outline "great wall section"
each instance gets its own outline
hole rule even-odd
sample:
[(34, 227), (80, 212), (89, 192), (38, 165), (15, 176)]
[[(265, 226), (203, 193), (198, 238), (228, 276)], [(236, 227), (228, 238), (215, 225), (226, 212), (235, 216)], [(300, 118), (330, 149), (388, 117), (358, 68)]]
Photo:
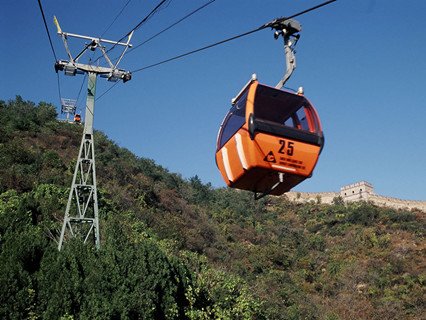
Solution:
[(405, 200), (379, 195), (374, 193), (373, 185), (365, 181), (361, 181), (356, 183), (344, 186), (340, 190), (340, 192), (319, 192), (315, 193), (295, 192), (293, 191), (286, 193), (287, 198), (292, 201), (301, 202), (308, 202), (312, 201), (329, 204), (333, 203), (333, 199), (340, 196), (345, 202), (360, 201), (370, 201), (379, 206), (384, 206), (399, 209), (418, 209), (426, 213), (426, 201)]

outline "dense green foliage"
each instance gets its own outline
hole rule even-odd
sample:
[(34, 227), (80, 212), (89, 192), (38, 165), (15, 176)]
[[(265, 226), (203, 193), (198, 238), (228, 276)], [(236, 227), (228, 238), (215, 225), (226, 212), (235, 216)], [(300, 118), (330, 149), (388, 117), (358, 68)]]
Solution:
[(0, 319), (313, 319), (420, 319), (425, 312), (425, 225), (424, 212), (381, 208), (365, 202), (346, 204), (336, 198), (333, 205), (317, 203), (299, 204), (288, 201), (285, 197), (270, 197), (256, 202), (249, 193), (226, 189), (215, 189), (201, 182), (197, 176), (187, 180), (157, 165), (152, 160), (139, 158), (108, 140), (102, 133), (96, 132), (95, 141), (101, 225), (101, 249), (97, 250), (76, 240), (67, 241), (61, 253), (57, 249), (57, 241), (81, 135), (82, 126), (57, 121), (54, 107), (45, 103), (34, 104), (18, 98), (8, 102), (0, 101), (0, 288)]

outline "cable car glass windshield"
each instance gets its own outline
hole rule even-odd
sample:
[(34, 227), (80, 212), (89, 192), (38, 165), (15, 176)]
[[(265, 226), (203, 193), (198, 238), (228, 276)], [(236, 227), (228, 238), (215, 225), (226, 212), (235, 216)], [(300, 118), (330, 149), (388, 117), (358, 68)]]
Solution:
[(298, 129), (312, 132), (316, 131), (316, 123), (309, 124), (309, 109), (311, 106), (307, 99), (301, 96), (284, 91), (262, 85), (258, 85), (255, 96), (255, 108), (254, 112), (255, 118)]

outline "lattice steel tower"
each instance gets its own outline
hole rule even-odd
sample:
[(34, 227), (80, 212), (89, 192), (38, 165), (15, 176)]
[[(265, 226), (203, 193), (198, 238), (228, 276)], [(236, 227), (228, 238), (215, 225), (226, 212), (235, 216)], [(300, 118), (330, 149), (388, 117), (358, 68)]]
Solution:
[[(94, 111), (97, 75), (104, 77), (111, 81), (115, 82), (121, 80), (125, 83), (131, 79), (131, 73), (117, 68), (118, 65), (128, 48), (131, 47), (130, 40), (134, 32), (131, 32), (128, 36), (127, 42), (122, 42), (107, 40), (95, 37), (91, 37), (68, 33), (62, 31), (55, 16), (54, 21), (57, 28), (57, 32), (62, 38), (69, 60), (60, 60), (56, 62), (55, 67), (56, 72), (60, 71), (64, 71), (65, 75), (76, 76), (74, 75), (88, 73), (88, 86), (83, 135), (66, 208), (58, 248), (60, 251), (64, 242), (69, 236), (83, 238), (85, 243), (90, 239), (93, 239), (96, 247), (100, 249), (100, 237), (99, 224), (95, 158), (93, 132)], [(89, 48), (92, 51), (99, 49), (109, 66), (103, 67), (84, 64), (78, 62), (80, 58)], [(86, 43), (84, 48), (74, 59), (71, 53), (67, 41), (71, 37), (89, 40), (90, 42)], [(108, 56), (104, 46), (105, 42), (114, 46), (124, 46), (124, 50), (119, 58), (114, 65)]]

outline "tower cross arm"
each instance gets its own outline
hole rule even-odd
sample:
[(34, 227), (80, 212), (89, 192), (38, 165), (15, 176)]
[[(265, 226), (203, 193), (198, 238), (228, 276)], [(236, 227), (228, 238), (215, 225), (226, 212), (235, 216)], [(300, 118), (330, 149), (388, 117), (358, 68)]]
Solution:
[(123, 42), (119, 42), (111, 40), (104, 39), (96, 37), (87, 36), (70, 33), (64, 32), (59, 33), (58, 31), (59, 34), (64, 35), (67, 37), (71, 37), (83, 39), (87, 40), (94, 41), (101, 43), (106, 43), (116, 45), (124, 46), (132, 48), (132, 44)]
[[(118, 68), (118, 65), (127, 49), (133, 45), (129, 44), (133, 34), (133, 31), (128, 34), (127, 42), (115, 41), (104, 39), (97, 37), (93, 37), (70, 33), (63, 32), (56, 17), (54, 17), (54, 22), (57, 28), (57, 33), (62, 37), (69, 59), (67, 60), (58, 60), (55, 64), (55, 68), (56, 72), (60, 71), (64, 71), (66, 75), (74, 76), (78, 73), (94, 73), (106, 78), (110, 81), (115, 82), (122, 79), (124, 83), (132, 79), (131, 71), (126, 71)], [(92, 51), (96, 50), (98, 48), (101, 52), (110, 67), (97, 66), (89, 64), (85, 64), (78, 62), (81, 56), (89, 49)], [(67, 41), (69, 37), (91, 40), (78, 55), (74, 58), (69, 49)], [(104, 43), (113, 44), (112, 48), (117, 45), (124, 46), (124, 50), (117, 62), (114, 65), (106, 53), (105, 47), (101, 44)]]

